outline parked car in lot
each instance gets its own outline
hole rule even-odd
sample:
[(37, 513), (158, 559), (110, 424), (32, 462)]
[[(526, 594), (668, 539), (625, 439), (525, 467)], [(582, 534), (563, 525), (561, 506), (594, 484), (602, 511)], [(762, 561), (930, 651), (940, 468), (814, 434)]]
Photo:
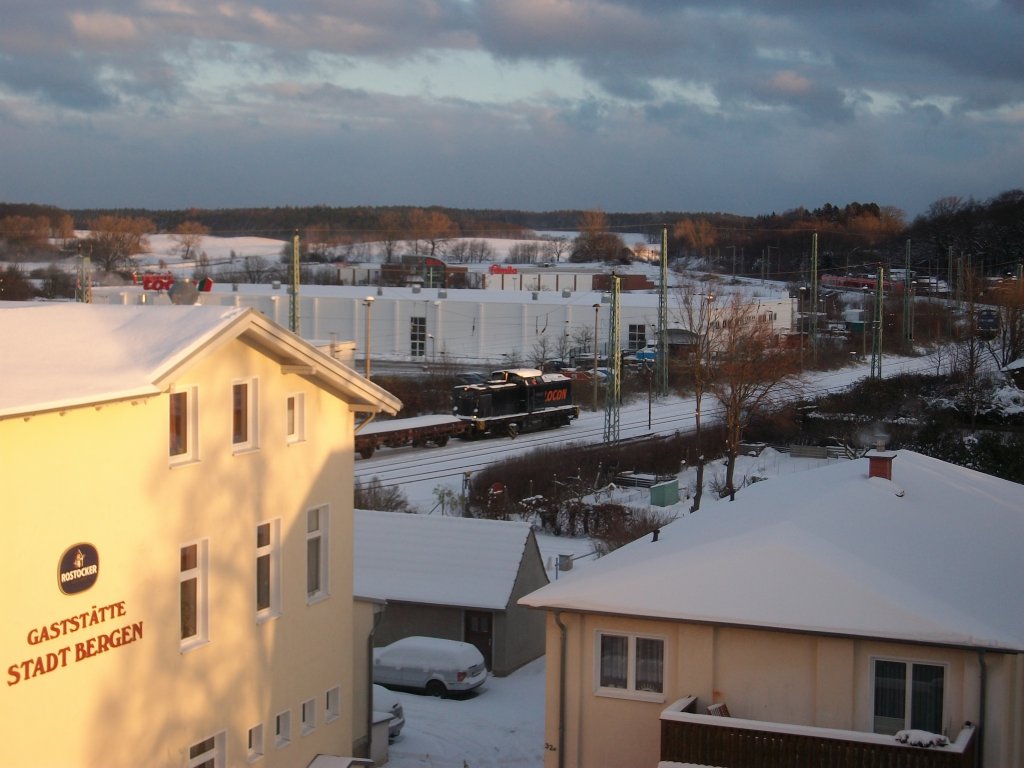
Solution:
[(386, 646), (374, 649), (373, 682), (391, 688), (427, 693), (434, 696), (445, 697), (453, 692), (468, 692), (482, 685), (487, 678), (488, 672), (482, 655), (476, 647), (466, 642), (422, 636), (413, 636), (398, 640)]
[(395, 693), (380, 685), (374, 683), (372, 690), (373, 711), (388, 713), (393, 717), (388, 724), (389, 741), (393, 740), (398, 737), (405, 723), (404, 712), (400, 699)]

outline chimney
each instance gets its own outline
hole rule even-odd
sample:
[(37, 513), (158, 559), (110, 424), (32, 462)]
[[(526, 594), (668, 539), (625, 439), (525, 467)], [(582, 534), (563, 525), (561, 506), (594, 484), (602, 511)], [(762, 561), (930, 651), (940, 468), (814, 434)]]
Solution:
[(887, 444), (887, 438), (883, 435), (877, 435), (875, 443), (875, 448), (867, 452), (867, 456), (869, 460), (869, 477), (879, 477), (892, 481), (892, 462), (896, 456), (895, 452), (886, 450)]

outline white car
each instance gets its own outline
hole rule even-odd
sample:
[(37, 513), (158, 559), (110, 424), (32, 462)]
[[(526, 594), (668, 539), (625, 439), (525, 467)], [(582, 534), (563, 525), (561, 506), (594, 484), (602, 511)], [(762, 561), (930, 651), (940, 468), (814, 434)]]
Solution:
[(476, 647), (466, 642), (431, 637), (413, 636), (398, 640), (386, 646), (374, 649), (373, 683), (397, 689), (425, 692), (434, 696), (445, 697), (452, 692), (468, 692), (482, 685), (487, 678), (488, 672), (482, 655)]
[(405, 722), (403, 707), (399, 698), (395, 693), (380, 685), (374, 684), (372, 688), (372, 699), (373, 711), (391, 714), (391, 719), (388, 724), (388, 731), (389, 741), (392, 741), (399, 736)]

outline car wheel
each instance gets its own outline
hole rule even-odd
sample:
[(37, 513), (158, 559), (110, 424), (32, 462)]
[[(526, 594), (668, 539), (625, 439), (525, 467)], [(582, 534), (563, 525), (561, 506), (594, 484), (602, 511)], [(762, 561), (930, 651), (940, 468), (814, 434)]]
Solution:
[(447, 697), (447, 688), (440, 680), (430, 680), (426, 686), (426, 692), (433, 697), (442, 698), (442, 699)]

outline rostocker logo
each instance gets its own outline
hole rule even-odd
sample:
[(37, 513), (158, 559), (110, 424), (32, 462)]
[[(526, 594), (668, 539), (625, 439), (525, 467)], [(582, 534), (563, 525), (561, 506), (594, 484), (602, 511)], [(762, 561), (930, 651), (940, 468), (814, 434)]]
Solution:
[(98, 578), (99, 564), (98, 552), (93, 545), (85, 543), (79, 543), (66, 550), (60, 558), (58, 573), (58, 585), (61, 591), (66, 594), (76, 594), (84, 591), (92, 587)]

